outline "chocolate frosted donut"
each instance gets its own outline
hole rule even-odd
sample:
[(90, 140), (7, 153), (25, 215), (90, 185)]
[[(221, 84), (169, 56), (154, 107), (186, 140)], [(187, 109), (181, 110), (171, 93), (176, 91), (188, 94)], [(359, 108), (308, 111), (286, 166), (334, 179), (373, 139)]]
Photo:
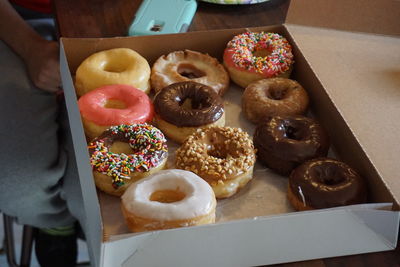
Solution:
[(283, 175), (287, 175), (298, 165), (305, 161), (313, 158), (326, 156), (329, 148), (329, 139), (324, 129), (314, 120), (310, 118), (298, 115), (278, 115), (269, 118), (257, 126), (254, 136), (254, 144), (257, 149), (258, 158), (271, 169)]
[(170, 138), (180, 143), (189, 135), (200, 127), (207, 126), (224, 126), (225, 122), (225, 116), (222, 98), (210, 87), (196, 82), (180, 82), (168, 86), (162, 89), (155, 97), (154, 102), (154, 106), (156, 114), (156, 122), (159, 128)]
[(142, 178), (158, 171), (164, 168), (166, 164), (168, 155), (168, 150), (165, 137), (161, 131), (155, 127), (148, 124), (123, 125), (113, 126), (89, 143), (88, 148), (90, 156), (90, 163), (92, 167), (96, 187), (105, 192), (112, 195), (121, 196), (128, 186), (134, 182)]
[(305, 210), (327, 208), (339, 206), (357, 204), (366, 202), (366, 186), (364, 180), (350, 167), (346, 164), (335, 159), (323, 158), (317, 158), (306, 162), (294, 169), (289, 178), (288, 197), (290, 201), (296, 210)]

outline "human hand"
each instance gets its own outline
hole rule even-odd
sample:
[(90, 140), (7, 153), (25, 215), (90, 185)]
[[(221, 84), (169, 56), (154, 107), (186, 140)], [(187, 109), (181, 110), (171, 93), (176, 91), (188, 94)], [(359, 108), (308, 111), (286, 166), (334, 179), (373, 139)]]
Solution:
[(59, 46), (57, 42), (51, 41), (42, 40), (36, 42), (30, 46), (30, 50), (29, 57), (25, 57), (26, 64), (30, 78), (35, 86), (45, 91), (49, 92), (54, 93), (60, 90), (61, 82), (60, 72), (59, 67)]

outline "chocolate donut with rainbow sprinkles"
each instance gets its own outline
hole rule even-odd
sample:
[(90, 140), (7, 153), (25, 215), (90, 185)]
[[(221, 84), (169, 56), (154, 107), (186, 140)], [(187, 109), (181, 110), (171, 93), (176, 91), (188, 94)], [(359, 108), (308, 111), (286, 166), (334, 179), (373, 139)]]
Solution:
[(136, 181), (156, 172), (164, 168), (166, 164), (168, 155), (168, 150), (165, 137), (161, 131), (155, 127), (145, 123), (143, 124), (123, 125), (113, 126), (92, 141), (88, 146), (90, 157), (90, 161), (96, 186), (98, 188), (106, 193), (117, 196), (121, 196), (129, 185)]
[(236, 36), (228, 43), (223, 56), (223, 62), (229, 73), (230, 77), (235, 83), (244, 88), (251, 83), (261, 79), (276, 77), (289, 78), (294, 61), (293, 59), (292, 48), (288, 41), (282, 36), (276, 33), (266, 32), (246, 32)]

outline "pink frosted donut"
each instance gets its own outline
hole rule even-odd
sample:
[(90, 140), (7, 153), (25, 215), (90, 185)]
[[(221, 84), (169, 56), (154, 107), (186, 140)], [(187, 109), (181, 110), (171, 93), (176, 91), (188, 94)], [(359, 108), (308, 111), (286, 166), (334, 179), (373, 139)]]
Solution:
[(90, 140), (98, 136), (108, 128), (111, 126), (123, 124), (133, 124), (151, 122), (154, 114), (153, 106), (149, 97), (144, 92), (129, 85), (108, 85), (96, 89), (84, 95), (79, 99), (78, 103), (81, 115), (85, 133)]

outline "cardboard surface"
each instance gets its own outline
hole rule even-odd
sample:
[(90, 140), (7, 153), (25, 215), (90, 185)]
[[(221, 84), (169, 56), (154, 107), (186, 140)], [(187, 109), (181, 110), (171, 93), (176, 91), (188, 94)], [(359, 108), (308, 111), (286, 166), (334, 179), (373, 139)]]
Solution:
[[(219, 203), (218, 224), (138, 234), (129, 233), (121, 218), (110, 212), (120, 209), (118, 198), (96, 194), (88, 161), (88, 155), (71, 77), (82, 60), (94, 52), (115, 47), (129, 47), (141, 53), (151, 64), (162, 54), (181, 49), (191, 49), (207, 53), (221, 59), (224, 47), (231, 38), (246, 29), (235, 29), (218, 31), (190, 33), (182, 35), (165, 35), (146, 37), (99, 39), (61, 39), (67, 58), (61, 57), (63, 81), (77, 158), (88, 221), (89, 248), (95, 257), (97, 266), (131, 265), (146, 266), (168, 262), (177, 266), (196, 260), (203, 264), (201, 254), (206, 258), (207, 264), (215, 266), (255, 265), (295, 261), (393, 249), (396, 245), (400, 212), (376, 210), (384, 205), (359, 205), (337, 209), (294, 213), (286, 199), (284, 178), (271, 174), (259, 167), (262, 174), (236, 196)], [(394, 201), (387, 183), (378, 174), (389, 175), (380, 168), (386, 168), (387, 157), (381, 158), (374, 139), (381, 129), (369, 130), (370, 117), (377, 113), (387, 116), (386, 109), (379, 110), (374, 88), (381, 77), (381, 71), (375, 76), (368, 70), (379, 70), (383, 66), (395, 67), (393, 62), (387, 66), (382, 59), (386, 52), (396, 52), (397, 39), (386, 37), (373, 37), (372, 49), (384, 38), (385, 48), (365, 59), (368, 64), (379, 62), (377, 67), (363, 66), (356, 70), (348, 66), (347, 59), (355, 60), (366, 56), (357, 51), (357, 46), (369, 40), (368, 35), (360, 36), (328, 30), (312, 30), (300, 27), (289, 27), (289, 32), (282, 26), (254, 28), (254, 31), (266, 30), (277, 32), (286, 36), (293, 43), (296, 63), (292, 78), (296, 79), (309, 91), (315, 116), (328, 128), (335, 142), (335, 151), (370, 180), (370, 201)], [(253, 127), (240, 115), (240, 99), (232, 95), (239, 94), (241, 89), (233, 86), (224, 98), (230, 110), (227, 125), (244, 127), (252, 136)], [(392, 92), (397, 85), (397, 79), (385, 79), (385, 92)], [(395, 100), (384, 95), (382, 101), (391, 103), (391, 112), (398, 114)], [(356, 101), (362, 92), (368, 96), (362, 101)], [(353, 90), (345, 86), (353, 83), (358, 86)], [(360, 116), (369, 110), (374, 112), (368, 116)], [(289, 248), (293, 253), (279, 254)], [(315, 46), (316, 39), (325, 46)], [(342, 78), (343, 84), (332, 78)], [(110, 242), (102, 241), (104, 233), (105, 240), (114, 240)], [(323, 236), (324, 244), (318, 243)], [(341, 40), (351, 45), (341, 44)], [(364, 151), (374, 151), (365, 155)], [(170, 246), (172, 239), (176, 245)], [(221, 254), (230, 256), (220, 258)], [(102, 217), (99, 210), (99, 199)]]
[(292, 0), (287, 15), (286, 22), (290, 24), (304, 25), (308, 26), (329, 28), (350, 31), (366, 32), (371, 33), (393, 35), (400, 35), (400, 1), (396, 0)]
[(400, 173), (399, 156), (400, 146), (398, 134), (400, 130), (400, 79), (400, 38), (359, 33), (354, 33), (293, 25), (289, 25), (288, 28), (296, 43), (316, 75), (335, 106), (355, 136), (364, 151), (393, 195), (398, 204), (400, 199)]

